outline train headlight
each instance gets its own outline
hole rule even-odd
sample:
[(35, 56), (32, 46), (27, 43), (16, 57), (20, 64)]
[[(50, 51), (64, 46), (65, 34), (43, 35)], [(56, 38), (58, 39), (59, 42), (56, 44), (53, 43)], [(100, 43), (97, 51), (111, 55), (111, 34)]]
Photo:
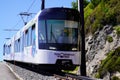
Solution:
[(72, 51), (76, 51), (78, 49), (76, 48), (72, 48)]
[(51, 47), (50, 45), (49, 49), (56, 50), (56, 47)]

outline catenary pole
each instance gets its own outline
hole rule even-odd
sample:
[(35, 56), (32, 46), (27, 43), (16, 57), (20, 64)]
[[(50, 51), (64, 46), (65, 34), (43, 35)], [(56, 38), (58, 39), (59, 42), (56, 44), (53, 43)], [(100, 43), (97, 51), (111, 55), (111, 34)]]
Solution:
[(42, 2), (41, 6), (41, 10), (43, 10), (45, 7), (45, 0), (41, 0)]
[(81, 61), (80, 72), (81, 76), (86, 76), (86, 58), (85, 45), (85, 37), (84, 24), (84, 11), (83, 4), (84, 6), (83, 1), (84, 0), (78, 0), (78, 10), (80, 13), (80, 23), (81, 31), (80, 29), (81, 33), (80, 31), (81, 35)]

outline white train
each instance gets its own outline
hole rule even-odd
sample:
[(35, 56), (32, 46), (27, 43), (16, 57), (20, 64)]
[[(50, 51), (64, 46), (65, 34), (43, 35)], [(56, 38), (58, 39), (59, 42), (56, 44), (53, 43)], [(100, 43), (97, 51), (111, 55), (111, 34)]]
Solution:
[(57, 66), (57, 68), (64, 69), (74, 69), (75, 67), (80, 65), (80, 57), (79, 43), (80, 41), (78, 37), (79, 37), (79, 22), (80, 16), (79, 18), (79, 13), (77, 10), (66, 8), (60, 8), (56, 7), (58, 8), (51, 8), (45, 9), (41, 11), (30, 21), (21, 29), (10, 39), (4, 45), (4, 50), (3, 54), (4, 56), (4, 60), (9, 61), (16, 61), (20, 62), (33, 64), (40, 65), (44, 65), (49, 67), (52, 66)]

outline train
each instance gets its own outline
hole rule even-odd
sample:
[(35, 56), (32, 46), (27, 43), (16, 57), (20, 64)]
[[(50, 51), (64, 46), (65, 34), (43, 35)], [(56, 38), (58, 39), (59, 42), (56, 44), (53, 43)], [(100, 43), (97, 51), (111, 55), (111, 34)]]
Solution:
[(58, 68), (62, 70), (74, 70), (78, 65), (79, 67), (81, 63), (80, 42), (80, 26), (79, 28), (80, 22), (80, 14), (77, 10), (69, 8), (59, 7), (55, 7), (51, 8), (48, 8), (44, 9), (37, 13), (35, 17), (32, 19), (25, 25), (10, 39), (4, 43), (3, 48), (3, 52), (4, 60), (7, 61), (11, 61), (20, 62), (28, 64), (32, 64), (36, 65), (49, 67), (53, 68)]

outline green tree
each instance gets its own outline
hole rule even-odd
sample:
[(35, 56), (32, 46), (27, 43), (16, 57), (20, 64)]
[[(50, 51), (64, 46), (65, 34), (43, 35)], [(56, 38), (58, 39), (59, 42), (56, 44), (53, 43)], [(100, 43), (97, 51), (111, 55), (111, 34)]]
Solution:
[(103, 0), (90, 0), (91, 2), (94, 6), (95, 7)]
[[(77, 9), (78, 9), (78, 0), (74, 1), (72, 3), (72, 8)], [(84, 8), (89, 4), (89, 0), (84, 0)]]

